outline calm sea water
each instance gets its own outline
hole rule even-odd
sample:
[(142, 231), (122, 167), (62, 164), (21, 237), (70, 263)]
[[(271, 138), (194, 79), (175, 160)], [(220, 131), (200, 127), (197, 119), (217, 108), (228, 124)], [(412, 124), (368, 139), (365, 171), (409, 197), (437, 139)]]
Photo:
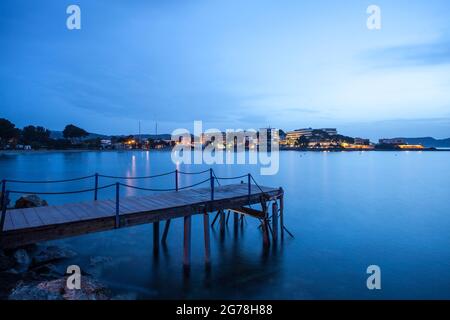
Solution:
[[(171, 298), (330, 299), (450, 298), (450, 152), (406, 152), (326, 153), (280, 152), (280, 172), (274, 176), (259, 176), (258, 166), (218, 166), (214, 168), (219, 176), (232, 176), (252, 172), (260, 183), (269, 186), (282, 186), (285, 190), (285, 222), (288, 229), (295, 235), (267, 251), (263, 251), (262, 238), (257, 222), (248, 218), (244, 228), (235, 233), (231, 221), (224, 235), (217, 228), (211, 233), (212, 265), (210, 269), (205, 269), (203, 257), (202, 221), (200, 216), (193, 218), (192, 265), (189, 275), (182, 271), (182, 220), (173, 221), (169, 235), (167, 248), (163, 248), (157, 258), (152, 253), (152, 226), (148, 225), (77, 237), (53, 242), (74, 249), (79, 256), (58, 266), (63, 268), (68, 264), (77, 263), (84, 270), (94, 274), (111, 288), (114, 293), (128, 298), (147, 299)], [(157, 174), (175, 169), (168, 152), (57, 152), (51, 153), (0, 155), (0, 177), (23, 179), (61, 179), (87, 175), (95, 172), (128, 176)], [(382, 291), (369, 291), (366, 287), (366, 268), (373, 264), (381, 266)], [(52, 204), (92, 199), (92, 194), (72, 196), (45, 196), (46, 201)], [(138, 185), (164, 188), (173, 186), (173, 177), (165, 177)], [(93, 186), (93, 180), (58, 186), (61, 191)], [(188, 176), (183, 178), (181, 185), (188, 185), (204, 178)], [(45, 190), (44, 186), (15, 185), (16, 189), (34, 189)], [(207, 168), (203, 166), (180, 167), (180, 169), (194, 171)], [(101, 191), (100, 198), (112, 198), (112, 192)], [(95, 267), (92, 260), (104, 261)], [(103, 179), (100, 184), (107, 184), (113, 181)], [(128, 190), (127, 195), (137, 194)]]

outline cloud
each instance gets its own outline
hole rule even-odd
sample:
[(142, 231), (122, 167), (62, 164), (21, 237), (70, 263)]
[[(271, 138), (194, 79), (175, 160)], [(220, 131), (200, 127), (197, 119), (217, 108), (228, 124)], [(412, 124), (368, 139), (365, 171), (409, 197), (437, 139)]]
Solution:
[(378, 67), (400, 67), (423, 66), (433, 66), (446, 64), (450, 64), (450, 37), (442, 37), (434, 42), (411, 44), (387, 47), (380, 49), (375, 49), (365, 53), (364, 56), (365, 60), (369, 60)]
[(319, 110), (314, 109), (310, 108), (294, 107), (290, 107), (292, 108), (286, 108), (283, 110), (294, 114), (300, 113), (301, 114), (315, 114), (319, 113)]

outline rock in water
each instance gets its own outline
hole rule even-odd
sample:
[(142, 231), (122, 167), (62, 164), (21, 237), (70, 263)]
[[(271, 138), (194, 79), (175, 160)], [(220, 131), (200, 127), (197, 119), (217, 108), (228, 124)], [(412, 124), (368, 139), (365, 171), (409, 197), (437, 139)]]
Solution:
[(56, 246), (49, 246), (47, 247), (43, 247), (39, 248), (35, 254), (34, 254), (32, 259), (33, 265), (39, 265), (63, 259), (71, 258), (77, 255), (76, 254), (76, 253), (70, 250), (62, 248), (60, 248)]
[(47, 206), (49, 206), (47, 202), (36, 195), (25, 195), (21, 197), (16, 201), (15, 205), (15, 209), (28, 208)]
[(10, 300), (109, 300), (109, 290), (101, 283), (91, 278), (84, 276), (81, 280), (81, 289), (79, 290), (74, 289), (72, 290), (67, 288), (66, 283), (67, 279), (66, 277), (55, 280), (42, 282), (32, 285), (25, 285), (24, 283), (20, 283), (12, 292), (9, 296)]
[(17, 265), (17, 269), (19, 272), (23, 272), (26, 271), (31, 263), (31, 259), (25, 249), (19, 249), (14, 252), (14, 257)]
[(27, 285), (23, 282), (20, 282), (18, 286), (14, 288), (9, 296), (9, 300), (63, 300), (61, 293), (57, 291), (53, 291), (41, 289), (38, 285)]
[(81, 290), (70, 290), (66, 288), (62, 297), (66, 300), (110, 300), (110, 291), (102, 284), (98, 281), (92, 278), (85, 276), (81, 278)]

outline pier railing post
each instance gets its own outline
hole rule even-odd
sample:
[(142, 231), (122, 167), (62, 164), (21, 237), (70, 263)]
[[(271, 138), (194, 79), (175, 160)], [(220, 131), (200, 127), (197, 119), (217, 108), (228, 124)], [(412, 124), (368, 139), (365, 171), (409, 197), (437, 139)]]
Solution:
[(212, 167), (210, 170), (210, 178), (211, 194), (211, 201), (215, 200), (214, 199), (214, 175)]
[(4, 190), (2, 186), (2, 198), (1, 209), (0, 229), (0, 233), (2, 233), (3, 232), (6, 215), (7, 205), (9, 197), (9, 192), (5, 191), (3, 191)]
[[(170, 226), (171, 220), (172, 219), (168, 219), (165, 223), (165, 224), (161, 241), (161, 243), (166, 244), (166, 242)], [(177, 168), (175, 171), (175, 189), (177, 193), (179, 190), (179, 172)]]
[(120, 202), (119, 204), (120, 198), (120, 183), (116, 183), (116, 204), (115, 221), (115, 228), (119, 228), (120, 226), (120, 215), (119, 217), (120, 209), (119, 211)]
[(95, 187), (94, 196), (94, 200), (97, 201), (98, 197), (98, 181), (99, 177), (98, 173), (95, 173)]
[(251, 175), (249, 172), (248, 177), (248, 201), (250, 204), (251, 194)]
[(6, 185), (6, 181), (4, 178), (2, 181), (1, 191), (1, 195), (0, 204), (1, 208), (3, 208), (3, 204), (5, 196)]

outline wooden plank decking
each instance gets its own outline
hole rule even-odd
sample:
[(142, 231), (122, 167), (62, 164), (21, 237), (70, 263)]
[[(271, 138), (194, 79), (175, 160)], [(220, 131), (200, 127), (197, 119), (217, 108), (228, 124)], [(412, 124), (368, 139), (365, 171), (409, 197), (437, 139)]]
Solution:
[[(109, 230), (116, 228), (116, 204), (114, 200), (99, 200), (95, 201), (35, 208), (7, 210), (4, 228), (0, 238), (0, 246), (4, 248), (12, 247), (84, 234)], [(196, 214), (236, 208), (237, 210), (242, 207), (251, 204), (261, 203), (261, 197), (268, 198), (281, 196), (282, 190), (278, 188), (263, 187), (251, 186), (251, 195), (248, 194), (248, 184), (234, 184), (214, 188), (214, 201), (211, 201), (211, 188), (190, 189), (186, 190), (160, 193), (151, 195), (120, 198), (120, 227), (127, 227), (141, 224), (157, 222)]]

